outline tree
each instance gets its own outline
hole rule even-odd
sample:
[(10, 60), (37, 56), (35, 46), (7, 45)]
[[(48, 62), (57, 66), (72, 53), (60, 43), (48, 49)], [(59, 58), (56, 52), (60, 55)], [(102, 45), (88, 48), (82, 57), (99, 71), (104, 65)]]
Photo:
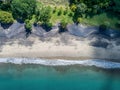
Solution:
[[(105, 10), (109, 9), (110, 5), (113, 1), (114, 0), (70, 0), (70, 4), (71, 8), (73, 4), (74, 5), (76, 5), (78, 10), (76, 10), (81, 12), (79, 13), (84, 13), (85, 10), (86, 13), (87, 14), (91, 13), (96, 14), (101, 11), (107, 11)], [(119, 3), (119, 0), (115, 0), (118, 1)], [(72, 10), (74, 10), (73, 8)], [(74, 7), (75, 7), (76, 6), (74, 6)], [(87, 9), (87, 10), (86, 11), (86, 9)]]
[(64, 20), (61, 20), (61, 24), (60, 22), (62, 28), (64, 28), (65, 29), (68, 23)]
[(74, 13), (73, 21), (74, 19), (75, 23), (79, 17), (81, 17), (85, 16), (85, 18), (89, 16), (89, 17), (93, 17), (94, 15), (103, 13), (107, 13), (111, 11), (114, 12), (111, 10), (113, 10), (116, 12), (113, 14), (117, 13), (118, 18), (120, 14), (119, 15), (120, 9), (119, 10), (120, 4), (120, 0), (69, 0), (71, 9)]
[(31, 32), (32, 28), (32, 22), (31, 24), (30, 20), (26, 19), (28, 20), (25, 20), (25, 26), (26, 30), (30, 30)]
[(30, 19), (35, 12), (36, 10), (35, 11), (36, 7), (36, 0), (13, 0), (11, 6), (13, 14), (13, 16), (17, 19), (25, 20), (25, 19), (29, 18)]
[(72, 4), (70, 7), (70, 9), (74, 12), (76, 9), (77, 8), (75, 4)]
[(0, 11), (0, 23), (5, 24), (10, 24), (14, 22), (14, 20), (12, 14), (8, 12), (4, 11)]
[(64, 19), (62, 20), (61, 21), (59, 29), (59, 33), (66, 32), (67, 30), (67, 26), (68, 24)]
[(77, 5), (76, 13), (78, 16), (82, 16), (84, 13), (85, 15), (85, 13), (87, 9), (87, 8), (86, 4), (82, 3), (81, 3)]
[(11, 9), (11, 5), (10, 7), (11, 3), (12, 0), (1, 0), (0, 3), (0, 8), (1, 10), (10, 11)]
[(45, 24), (48, 23), (51, 17), (51, 8), (49, 7), (45, 7), (41, 8), (38, 15), (40, 16), (37, 16), (37, 21), (39, 21)]
[(25, 22), (25, 27), (26, 31), (25, 29), (26, 33), (26, 37), (28, 37), (32, 32), (32, 24), (29, 19), (26, 19)]
[(120, 1), (118, 0), (114, 0), (115, 6), (114, 5), (113, 9), (116, 13), (120, 14)]

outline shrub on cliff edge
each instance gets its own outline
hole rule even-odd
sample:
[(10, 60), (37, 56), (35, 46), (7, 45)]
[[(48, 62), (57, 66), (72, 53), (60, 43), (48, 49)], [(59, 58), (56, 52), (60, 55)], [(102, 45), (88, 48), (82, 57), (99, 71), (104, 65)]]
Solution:
[(5, 24), (12, 24), (14, 21), (12, 14), (8, 12), (4, 11), (0, 11), (0, 23)]

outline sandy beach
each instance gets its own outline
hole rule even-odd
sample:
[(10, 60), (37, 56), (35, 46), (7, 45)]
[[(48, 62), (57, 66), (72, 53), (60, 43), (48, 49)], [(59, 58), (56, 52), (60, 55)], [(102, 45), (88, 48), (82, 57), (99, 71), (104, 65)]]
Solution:
[(29, 37), (28, 38), (12, 39), (10, 41), (8, 40), (3, 46), (2, 44), (0, 55), (1, 58), (10, 57), (14, 57), (35, 58), (47, 58), (51, 59), (55, 58), (60, 59), (77, 59), (81, 60), (86, 59), (109, 59), (107, 60), (116, 59), (118, 61), (120, 57), (118, 48), (120, 48), (120, 47), (110, 48), (104, 48), (91, 46), (89, 43), (91, 42), (91, 40), (85, 39), (76, 38), (76, 36), (72, 36), (67, 34), (62, 34), (64, 35), (58, 35), (53, 37), (49, 37), (44, 40), (36, 36), (32, 35)]

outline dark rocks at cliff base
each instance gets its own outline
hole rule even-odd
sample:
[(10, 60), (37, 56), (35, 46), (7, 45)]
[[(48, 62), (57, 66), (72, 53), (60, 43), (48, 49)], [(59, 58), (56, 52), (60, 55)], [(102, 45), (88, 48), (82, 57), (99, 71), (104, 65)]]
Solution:
[(105, 48), (109, 47), (107, 46), (110, 45), (110, 41), (109, 41), (105, 39), (95, 39), (95, 40), (90, 42), (90, 45), (96, 47)]
[(100, 31), (99, 33), (112, 39), (117, 38), (119, 38), (120, 36), (120, 30), (107, 29), (107, 30)]

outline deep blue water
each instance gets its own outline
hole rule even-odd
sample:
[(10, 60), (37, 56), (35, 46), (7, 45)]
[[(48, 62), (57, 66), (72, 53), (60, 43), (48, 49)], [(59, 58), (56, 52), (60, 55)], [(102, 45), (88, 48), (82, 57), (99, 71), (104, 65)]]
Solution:
[(23, 65), (5, 64), (0, 64), (0, 90), (120, 90), (120, 77), (119, 70), (105, 70), (93, 67), (86, 67), (74, 65), (75, 66), (56, 66), (54, 67), (50, 66), (32, 65)]

